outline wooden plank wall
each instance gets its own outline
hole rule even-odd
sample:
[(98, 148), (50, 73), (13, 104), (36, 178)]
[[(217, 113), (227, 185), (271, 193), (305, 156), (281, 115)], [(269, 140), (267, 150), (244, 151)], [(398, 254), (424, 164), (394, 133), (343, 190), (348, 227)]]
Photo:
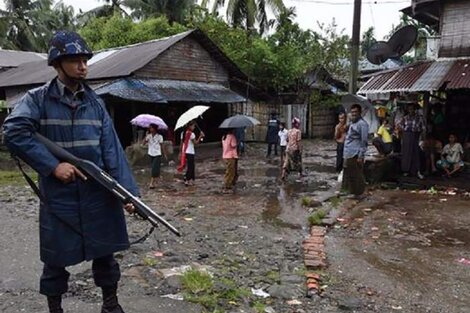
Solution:
[(470, 1), (466, 0), (451, 0), (444, 3), (443, 13), (441, 19), (441, 36), (439, 52), (439, 57), (459, 57), (470, 56)]
[(178, 80), (204, 82), (210, 83), (214, 82), (228, 85), (229, 75), (226, 69), (221, 64), (211, 57), (210, 53), (205, 49), (195, 40), (191, 38), (185, 38), (170, 48), (160, 56), (135, 73), (137, 76), (161, 79)]

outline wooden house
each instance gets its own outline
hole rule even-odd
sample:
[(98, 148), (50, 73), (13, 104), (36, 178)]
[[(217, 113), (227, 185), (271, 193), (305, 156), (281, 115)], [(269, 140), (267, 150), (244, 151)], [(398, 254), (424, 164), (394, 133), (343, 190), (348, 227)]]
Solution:
[[(211, 107), (200, 122), (209, 140), (220, 140), (221, 133), (217, 126), (234, 111), (234, 107), (252, 100), (257, 91), (248, 81), (248, 77), (200, 30), (191, 30), (170, 37), (97, 52), (89, 62), (88, 82), (105, 101), (114, 122), (123, 146), (130, 145), (135, 138), (135, 131), (129, 122), (135, 116), (141, 113), (159, 114), (171, 127), (175, 124), (178, 116), (192, 105), (205, 104)], [(9, 106), (13, 107), (26, 91), (33, 87), (41, 85), (55, 77), (56, 73), (52, 67), (47, 66), (46, 60), (21, 65), (0, 74), (0, 89)]]

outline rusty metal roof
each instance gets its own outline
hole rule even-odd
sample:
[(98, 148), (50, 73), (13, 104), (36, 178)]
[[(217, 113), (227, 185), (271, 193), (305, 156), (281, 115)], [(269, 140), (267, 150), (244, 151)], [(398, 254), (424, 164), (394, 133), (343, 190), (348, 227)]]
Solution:
[(363, 85), (358, 92), (359, 93), (375, 93), (379, 91), (382, 87), (398, 73), (398, 70), (393, 70), (391, 71), (381, 72), (376, 74)]
[(470, 58), (463, 59), (449, 58), (447, 59), (440, 59), (433, 61), (428, 61), (412, 64), (398, 70), (386, 71), (378, 73), (362, 86), (358, 92), (360, 94), (389, 93), (387, 92), (407, 92), (434, 91), (442, 88), (449, 89), (470, 89)]
[(442, 60), (433, 62), (425, 72), (419, 78), (412, 87), (407, 90), (411, 92), (424, 91), (433, 91), (437, 90), (441, 88), (443, 79), (450, 69), (455, 62), (452, 60)]
[(32, 52), (20, 51), (10, 50), (6, 50), (0, 49), (0, 67), (16, 67), (22, 64), (31, 62), (36, 61), (47, 60), (47, 54)]
[(393, 79), (389, 80), (381, 89), (387, 92), (395, 92), (406, 91), (410, 89), (414, 84), (428, 68), (431, 64), (429, 61), (424, 63), (419, 63), (399, 69), (397, 73), (393, 77)]
[[(241, 79), (247, 80), (247, 76), (219, 49), (215, 43), (210, 40), (201, 30), (191, 30), (173, 36), (122, 47), (114, 48), (98, 52), (89, 61), (89, 73), (87, 77), (90, 80), (106, 79), (130, 76), (134, 72), (140, 69), (176, 43), (185, 38), (191, 36), (197, 40), (214, 58), (225, 66), (232, 75)], [(43, 84), (56, 76), (56, 72), (52, 67), (48, 66), (46, 61), (33, 62), (21, 65), (17, 68), (11, 69), (0, 74), (0, 87)]]
[(459, 60), (455, 61), (445, 77), (443, 79), (443, 84), (445, 84), (446, 89), (470, 89), (470, 59), (463, 60)]

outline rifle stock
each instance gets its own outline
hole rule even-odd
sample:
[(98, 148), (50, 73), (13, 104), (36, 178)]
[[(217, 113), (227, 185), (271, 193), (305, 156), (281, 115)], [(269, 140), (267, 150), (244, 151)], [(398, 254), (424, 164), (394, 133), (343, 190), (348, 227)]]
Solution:
[(36, 138), (43, 144), (44, 144), (51, 153), (60, 160), (72, 164), (87, 174), (112, 193), (124, 203), (132, 203), (137, 214), (144, 219), (148, 221), (156, 228), (160, 222), (172, 232), (178, 236), (182, 236), (178, 230), (162, 217), (156, 213), (142, 201), (127, 190), (112, 177), (107, 173), (92, 162), (87, 160), (82, 159), (75, 156), (47, 138), (38, 133), (35, 133)]

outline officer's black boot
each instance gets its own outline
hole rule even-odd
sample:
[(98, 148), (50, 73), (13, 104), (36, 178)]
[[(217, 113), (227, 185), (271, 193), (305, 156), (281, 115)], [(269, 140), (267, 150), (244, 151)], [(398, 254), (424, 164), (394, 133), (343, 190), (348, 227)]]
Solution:
[(118, 302), (117, 293), (117, 285), (113, 285), (115, 286), (104, 287), (102, 288), (103, 300), (102, 312), (100, 313), (125, 313), (121, 307)]
[(63, 313), (63, 310), (61, 306), (61, 296), (48, 296), (47, 299), (49, 310), (50, 313)]

